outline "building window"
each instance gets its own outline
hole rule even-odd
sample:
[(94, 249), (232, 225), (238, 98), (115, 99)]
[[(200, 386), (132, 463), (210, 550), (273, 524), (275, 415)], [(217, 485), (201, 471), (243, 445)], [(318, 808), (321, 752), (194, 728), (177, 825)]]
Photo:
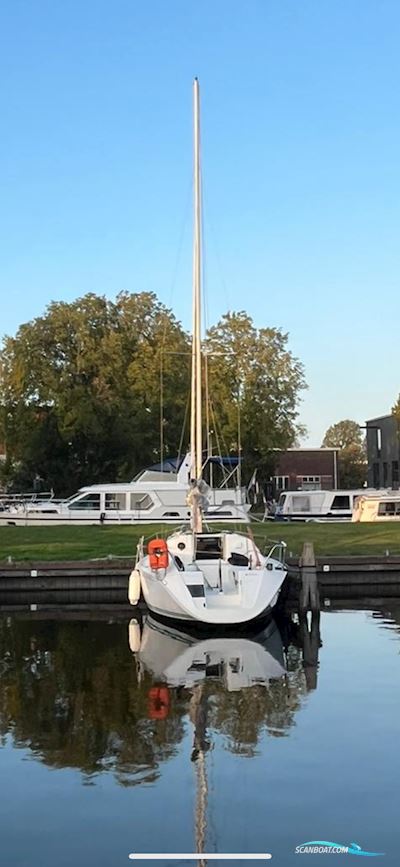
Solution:
[(399, 462), (397, 461), (392, 461), (392, 485), (394, 486), (398, 486), (399, 482)]
[(275, 486), (277, 491), (287, 490), (289, 487), (289, 477), (287, 476), (274, 476), (273, 479)]
[(316, 475), (310, 475), (308, 476), (303, 476), (297, 477), (300, 485), (302, 489), (307, 490), (321, 490), (321, 477)]
[(376, 442), (377, 456), (379, 457), (381, 456), (382, 438), (382, 433), (381, 428), (377, 428), (376, 433)]
[(373, 465), (373, 487), (378, 488), (380, 487), (380, 469), (379, 464), (380, 463), (376, 462)]
[(383, 462), (383, 487), (386, 488), (388, 484), (388, 466), (387, 462)]

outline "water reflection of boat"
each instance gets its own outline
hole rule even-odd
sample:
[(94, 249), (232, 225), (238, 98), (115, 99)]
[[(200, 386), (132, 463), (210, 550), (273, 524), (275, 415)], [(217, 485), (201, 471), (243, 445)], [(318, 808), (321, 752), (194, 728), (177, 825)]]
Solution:
[(139, 666), (148, 672), (157, 680), (164, 680), (172, 687), (185, 686), (189, 688), (209, 678), (218, 678), (228, 692), (257, 685), (267, 684), (271, 680), (282, 677), (285, 670), (282, 640), (278, 629), (274, 621), (270, 621), (266, 627), (251, 637), (214, 635), (206, 637), (179, 630), (148, 616), (144, 622), (142, 632), (137, 621), (132, 619), (129, 628), (129, 641), (131, 650), (136, 653)]
[(148, 616), (144, 622), (142, 630), (136, 620), (131, 621), (129, 627), (129, 644), (137, 659), (139, 677), (150, 673), (154, 682), (159, 681), (159, 685), (152, 688), (149, 694), (149, 712), (152, 717), (162, 720), (168, 715), (170, 701), (169, 687), (177, 689), (184, 687), (190, 692), (189, 717), (193, 726), (193, 736), (191, 758), (195, 768), (196, 784), (196, 795), (194, 817), (194, 834), (195, 850), (199, 856), (199, 867), (205, 867), (208, 857), (205, 851), (207, 837), (209, 784), (208, 785), (206, 758), (210, 745), (208, 730), (210, 723), (210, 691), (206, 683), (218, 681), (224, 692), (237, 692), (245, 688), (266, 686), (272, 681), (281, 679), (285, 672), (283, 646), (280, 633), (274, 621), (270, 620), (265, 628), (251, 637), (219, 635), (199, 636), (192, 632), (182, 631)]

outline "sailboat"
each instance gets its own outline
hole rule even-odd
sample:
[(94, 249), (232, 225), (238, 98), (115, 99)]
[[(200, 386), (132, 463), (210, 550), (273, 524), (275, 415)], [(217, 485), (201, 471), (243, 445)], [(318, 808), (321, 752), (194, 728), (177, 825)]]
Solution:
[(144, 551), (143, 541), (139, 543), (135, 567), (129, 579), (129, 601), (136, 605), (141, 587), (148, 608), (153, 612), (169, 619), (195, 622), (215, 626), (233, 626), (250, 623), (269, 614), (276, 604), (286, 573), (283, 542), (275, 544), (267, 555), (261, 553), (251, 533), (246, 535), (238, 532), (212, 532), (203, 529), (203, 516), (207, 509), (208, 487), (202, 475), (202, 444), (203, 438), (202, 413), (201, 305), (201, 204), (200, 181), (200, 120), (199, 83), (195, 78), (193, 88), (194, 110), (194, 237), (193, 260), (193, 322), (192, 339), (190, 477), (188, 500), (191, 518), (190, 528), (172, 533), (167, 539), (152, 539)]

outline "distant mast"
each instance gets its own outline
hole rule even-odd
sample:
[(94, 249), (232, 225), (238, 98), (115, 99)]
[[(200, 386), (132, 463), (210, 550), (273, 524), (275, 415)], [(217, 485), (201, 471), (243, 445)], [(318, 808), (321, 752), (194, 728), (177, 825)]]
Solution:
[[(202, 476), (202, 381), (201, 358), (201, 200), (200, 177), (200, 120), (199, 83), (196, 77), (193, 84), (194, 126), (194, 232), (193, 255), (193, 321), (192, 346), (191, 399), (191, 480), (193, 485), (199, 482)], [(192, 502), (192, 508), (191, 525), (194, 532), (202, 532), (202, 518), (199, 497), (194, 494)]]

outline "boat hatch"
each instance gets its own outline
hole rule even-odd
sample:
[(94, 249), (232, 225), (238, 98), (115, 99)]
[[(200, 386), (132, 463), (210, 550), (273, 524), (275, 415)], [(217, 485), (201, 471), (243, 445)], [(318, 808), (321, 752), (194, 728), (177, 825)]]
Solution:
[(211, 536), (197, 536), (196, 543), (196, 560), (204, 560), (221, 559), (223, 555), (222, 546), (222, 540), (220, 536), (213, 537)]

